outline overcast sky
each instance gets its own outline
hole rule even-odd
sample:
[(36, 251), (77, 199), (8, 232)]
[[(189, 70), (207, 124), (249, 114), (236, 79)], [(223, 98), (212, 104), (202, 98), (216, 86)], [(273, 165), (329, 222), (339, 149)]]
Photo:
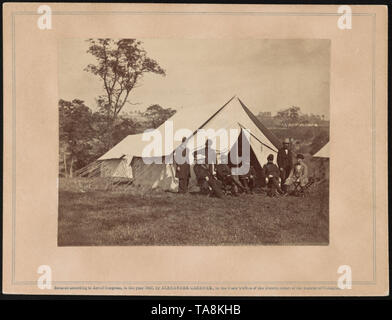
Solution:
[[(126, 105), (123, 111), (145, 110), (150, 104), (159, 104), (164, 107), (170, 107), (178, 110), (184, 107), (196, 108), (205, 104), (221, 106), (235, 94), (254, 112), (267, 111), (275, 112), (293, 105), (300, 107), (303, 112), (324, 115), (329, 119), (330, 40), (321, 39), (301, 40), (229, 40), (217, 39), (213, 40), (187, 39), (178, 40), (166, 39), (141, 39), (149, 56), (157, 61), (166, 71), (166, 77), (153, 74), (145, 75), (141, 86), (130, 95), (130, 101), (139, 105)], [(90, 63), (94, 63), (94, 58), (86, 52), (88, 45), (84, 39), (64, 39), (59, 45), (59, 98), (69, 100), (77, 98), (85, 101), (89, 107), (95, 108), (95, 98), (104, 93), (102, 84), (97, 77), (82, 70)]]

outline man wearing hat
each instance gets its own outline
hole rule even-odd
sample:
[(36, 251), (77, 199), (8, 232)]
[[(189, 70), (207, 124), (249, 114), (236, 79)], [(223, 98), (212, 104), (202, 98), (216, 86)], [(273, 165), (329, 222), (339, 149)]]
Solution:
[(283, 143), (283, 148), (279, 149), (277, 157), (277, 162), (279, 167), (281, 180), (282, 180), (282, 184), (283, 186), (290, 173), (293, 167), (293, 157), (292, 152), (289, 147), (290, 147), (290, 139), (286, 138)]
[(273, 163), (274, 157), (272, 154), (269, 154), (267, 158), (268, 162), (264, 165), (263, 170), (264, 175), (266, 178), (266, 184), (269, 188), (269, 190), (268, 195), (272, 197), (276, 195), (278, 190), (279, 193), (283, 193), (282, 192), (280, 185), (280, 171), (278, 167)]
[(296, 184), (301, 188), (301, 189), (307, 185), (308, 181), (308, 168), (306, 164), (304, 162), (304, 157), (302, 154), (298, 154), (297, 157), (297, 161), (294, 165), (285, 183), (288, 186), (292, 186)]
[(244, 187), (246, 193), (250, 193), (253, 194), (253, 190), (255, 189), (256, 185), (256, 171), (254, 167), (248, 163), (249, 167), (248, 173), (243, 175), (241, 175), (239, 176), (239, 180)]
[(182, 143), (175, 153), (176, 172), (176, 176), (179, 180), (179, 188), (178, 192), (181, 193), (187, 193), (188, 189), (189, 180), (191, 176), (190, 170), (190, 166), (188, 158), (189, 150), (186, 146), (186, 137), (182, 137)]
[(224, 195), (220, 186), (217, 182), (215, 177), (211, 173), (208, 166), (205, 162), (206, 162), (205, 156), (195, 151), (194, 154), (195, 163), (193, 168), (201, 193), (206, 194), (213, 194), (217, 197), (220, 198)]
[(231, 191), (232, 195), (236, 196), (238, 195), (238, 191), (246, 191), (245, 187), (243, 186), (238, 178), (238, 176), (232, 175), (231, 168), (227, 165), (229, 164), (222, 163), (218, 163), (216, 166), (216, 174), (218, 179), (222, 182), (224, 186), (231, 186)]

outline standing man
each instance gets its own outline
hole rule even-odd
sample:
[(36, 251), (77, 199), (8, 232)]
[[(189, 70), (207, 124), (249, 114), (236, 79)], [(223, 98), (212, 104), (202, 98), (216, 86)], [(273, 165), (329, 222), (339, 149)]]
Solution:
[(181, 193), (187, 193), (188, 189), (189, 180), (191, 176), (190, 169), (189, 159), (188, 158), (189, 154), (189, 150), (186, 146), (186, 137), (182, 137), (182, 143), (176, 151), (175, 154), (176, 172), (176, 176), (179, 180), (179, 188), (178, 192)]
[(215, 172), (215, 166), (217, 162), (217, 156), (216, 152), (212, 147), (212, 143), (214, 142), (210, 139), (207, 139), (206, 143), (205, 144), (204, 154), (206, 161), (205, 163), (208, 165), (209, 170), (211, 174), (214, 174)]
[(239, 179), (241, 183), (245, 188), (245, 191), (250, 193), (253, 194), (253, 190), (255, 189), (256, 185), (256, 171), (254, 167), (250, 165), (248, 173), (244, 175), (240, 175), (239, 178)]
[(290, 147), (290, 139), (286, 138), (283, 143), (283, 147), (278, 151), (277, 160), (280, 172), (281, 182), (284, 189), (286, 189), (284, 184), (290, 173), (293, 167), (293, 157), (292, 152), (289, 147)]

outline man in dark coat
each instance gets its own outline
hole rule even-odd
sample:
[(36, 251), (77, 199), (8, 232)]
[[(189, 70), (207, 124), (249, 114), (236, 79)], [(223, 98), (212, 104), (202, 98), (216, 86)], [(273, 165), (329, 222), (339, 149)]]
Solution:
[(238, 190), (245, 191), (244, 187), (236, 177), (231, 174), (231, 170), (229, 166), (227, 164), (221, 163), (216, 165), (216, 174), (218, 179), (226, 186), (231, 186), (231, 191), (234, 196), (238, 195)]
[(253, 190), (256, 186), (256, 171), (254, 167), (252, 166), (250, 166), (247, 174), (239, 176), (239, 179), (242, 184), (244, 186), (247, 193), (250, 192), (252, 195), (253, 191)]
[(223, 194), (222, 190), (220, 185), (216, 179), (213, 174), (211, 174), (209, 166), (205, 162), (205, 157), (201, 154), (196, 153), (195, 151), (194, 156), (196, 161), (193, 167), (194, 172), (201, 192), (203, 194), (213, 195), (219, 198), (222, 198)]
[(281, 180), (282, 181), (282, 185), (284, 185), (284, 183), (288, 177), (293, 167), (293, 156), (292, 152), (289, 147), (290, 145), (290, 141), (287, 137), (287, 139), (285, 139), (283, 143), (283, 148), (279, 149), (277, 157), (277, 162), (279, 167)]
[(176, 172), (176, 176), (179, 180), (179, 188), (178, 192), (181, 193), (185, 193), (188, 191), (188, 187), (190, 176), (191, 178), (189, 159), (188, 161), (189, 150), (186, 146), (186, 139), (184, 136), (182, 139), (182, 143), (178, 149), (177, 149), (175, 154)]
[(205, 162), (208, 166), (211, 173), (212, 174), (214, 174), (215, 170), (215, 166), (217, 162), (217, 157), (216, 152), (213, 148), (212, 150), (212, 140), (208, 139), (207, 139), (204, 150)]

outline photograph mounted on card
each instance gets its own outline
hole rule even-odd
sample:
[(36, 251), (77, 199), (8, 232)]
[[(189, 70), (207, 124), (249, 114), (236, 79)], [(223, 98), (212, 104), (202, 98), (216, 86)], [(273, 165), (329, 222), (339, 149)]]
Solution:
[(18, 3), (4, 5), (4, 144), (3, 293), (38, 294), (225, 296), (332, 296), (384, 295), (388, 294), (387, 169), (387, 8), (382, 6), (318, 6), (147, 4), (63, 4)]

